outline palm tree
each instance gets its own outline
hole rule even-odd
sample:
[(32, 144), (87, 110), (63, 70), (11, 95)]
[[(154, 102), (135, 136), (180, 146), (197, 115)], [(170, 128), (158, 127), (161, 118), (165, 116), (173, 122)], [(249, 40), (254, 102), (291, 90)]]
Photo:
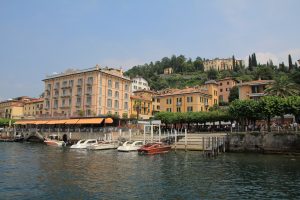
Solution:
[(289, 80), (288, 76), (285, 75), (278, 78), (276, 78), (274, 82), (268, 87), (264, 90), (265, 94), (271, 96), (277, 96), (285, 98), (285, 97), (298, 95), (300, 93), (297, 84), (294, 83)]

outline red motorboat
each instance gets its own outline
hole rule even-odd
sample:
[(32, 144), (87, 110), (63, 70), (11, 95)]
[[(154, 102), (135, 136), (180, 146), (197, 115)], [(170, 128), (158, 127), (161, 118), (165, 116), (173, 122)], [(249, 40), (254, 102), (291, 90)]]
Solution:
[(171, 150), (171, 146), (163, 143), (149, 143), (143, 146), (139, 149), (138, 148), (138, 153), (141, 154), (149, 155), (156, 154), (165, 153), (170, 151)]

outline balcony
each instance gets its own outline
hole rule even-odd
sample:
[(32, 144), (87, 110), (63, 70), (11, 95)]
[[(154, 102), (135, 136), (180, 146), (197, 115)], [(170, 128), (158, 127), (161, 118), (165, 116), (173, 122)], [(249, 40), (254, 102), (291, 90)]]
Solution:
[(81, 107), (81, 103), (76, 103), (76, 107)]
[(62, 109), (69, 108), (70, 108), (70, 105), (63, 105), (59, 107)]
[(182, 102), (176, 102), (176, 106), (182, 106)]
[(79, 83), (78, 82), (76, 86), (78, 87), (82, 87), (82, 82)]
[(65, 93), (67, 94), (63, 94), (62, 93), (61, 98), (67, 98), (71, 96), (71, 94), (69, 93)]
[(64, 85), (62, 85), (61, 89), (66, 89), (72, 87), (70, 85), (66, 84)]
[(82, 93), (77, 93), (76, 96), (82, 96)]
[(93, 85), (93, 81), (87, 81), (86, 85), (89, 86)]
[(85, 94), (89, 96), (92, 95), (92, 91), (87, 91)]

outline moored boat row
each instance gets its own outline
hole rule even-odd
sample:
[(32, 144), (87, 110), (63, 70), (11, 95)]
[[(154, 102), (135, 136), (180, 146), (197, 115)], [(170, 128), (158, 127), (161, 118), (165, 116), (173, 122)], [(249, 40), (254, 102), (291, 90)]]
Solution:
[[(71, 149), (80, 149), (95, 150), (99, 150), (116, 149), (121, 152), (139, 151), (138, 152), (139, 154), (146, 155), (150, 155), (154, 154), (165, 153), (171, 150), (171, 146), (167, 144), (159, 142), (153, 143), (149, 143), (144, 145), (143, 141), (128, 141), (124, 142), (120, 147), (119, 142), (120, 141), (99, 141), (96, 139), (88, 139), (84, 140), (79, 140), (77, 143), (70, 146)], [(47, 137), (44, 142), (46, 145), (53, 146), (57, 146), (59, 147), (66, 146), (67, 143), (63, 141), (60, 141), (56, 135), (50, 135), (48, 139)]]

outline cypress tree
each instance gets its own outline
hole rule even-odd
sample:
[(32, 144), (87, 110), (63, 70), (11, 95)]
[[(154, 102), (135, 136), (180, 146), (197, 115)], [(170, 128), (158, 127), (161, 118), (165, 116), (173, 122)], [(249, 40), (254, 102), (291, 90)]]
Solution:
[(252, 60), (249, 54), (249, 58), (248, 69), (251, 71), (253, 71), (253, 66), (252, 68), (253, 64), (252, 66)]
[(253, 53), (252, 56), (252, 65), (255, 67), (257, 67), (257, 62), (255, 53)]
[(289, 53), (288, 58), (289, 66), (289, 70), (290, 72), (293, 68), (293, 65), (291, 56)]

